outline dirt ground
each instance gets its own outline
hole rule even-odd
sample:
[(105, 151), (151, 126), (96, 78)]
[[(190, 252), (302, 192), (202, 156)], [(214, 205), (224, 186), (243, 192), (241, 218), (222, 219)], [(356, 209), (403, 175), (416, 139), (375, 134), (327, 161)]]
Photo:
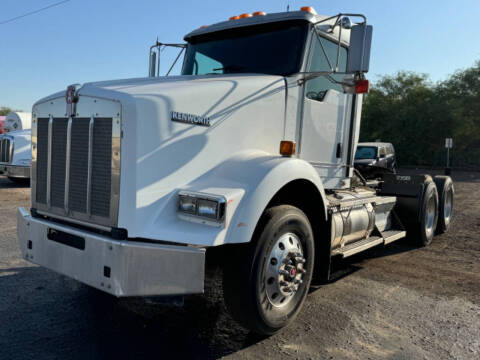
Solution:
[(480, 173), (454, 173), (456, 195), (455, 218), (449, 234), (436, 237), (431, 247), (419, 249), (411, 247), (404, 241), (373, 249), (336, 265), (340, 275), (329, 284), (312, 289), (303, 309), (296, 321), (280, 333), (269, 338), (259, 338), (238, 327), (226, 314), (221, 298), (221, 290), (215, 282), (208, 287), (206, 296), (187, 297), (183, 309), (137, 300), (121, 300), (100, 296), (85, 286), (45, 269), (30, 264), (21, 259), (16, 237), (16, 207), (29, 205), (29, 189), (11, 183), (8, 179), (0, 178), (0, 215), (2, 230), (0, 234), (0, 359), (167, 359), (171, 358), (208, 359), (480, 359)]

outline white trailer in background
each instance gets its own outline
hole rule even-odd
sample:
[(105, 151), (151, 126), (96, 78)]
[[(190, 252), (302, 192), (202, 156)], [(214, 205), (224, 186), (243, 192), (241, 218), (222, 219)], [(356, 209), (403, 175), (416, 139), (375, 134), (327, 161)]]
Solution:
[(5, 117), (4, 129), (5, 133), (0, 136), (0, 173), (6, 176), (13, 181), (18, 182), (24, 181), (30, 178), (31, 160), (31, 113), (21, 112), (11, 112)]
[(31, 129), (31, 113), (25, 112), (10, 112), (5, 119), (4, 128), (5, 132), (9, 132), (21, 130), (27, 130)]
[(409, 235), (420, 245), (429, 245), (435, 231), (447, 231), (452, 212), (453, 186), (450, 179), (382, 173), (379, 178), (366, 179), (354, 170), (354, 157), (359, 135), (363, 94), (369, 91), (365, 74), (368, 70), (372, 29), (363, 15), (341, 14), (330, 17), (318, 15), (307, 6), (300, 11), (245, 14), (193, 31), (185, 36), (186, 44), (171, 44), (185, 55), (181, 76), (158, 77), (156, 56), (165, 44), (156, 43), (151, 49), (149, 77), (73, 85), (36, 103), (33, 107), (31, 209), (18, 209), (18, 237), (24, 258), (115, 296), (179, 296), (203, 292), (207, 267), (217, 265), (223, 269), (223, 292), (228, 309), (239, 323), (258, 333), (273, 334), (294, 319), (304, 303), (312, 278), (329, 280), (332, 257), (347, 257), (375, 246), (388, 244)]

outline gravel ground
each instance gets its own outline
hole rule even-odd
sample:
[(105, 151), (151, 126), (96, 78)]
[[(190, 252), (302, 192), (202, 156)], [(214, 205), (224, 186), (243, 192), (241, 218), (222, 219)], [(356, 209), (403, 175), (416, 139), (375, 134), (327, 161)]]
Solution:
[(335, 281), (312, 290), (299, 317), (290, 327), (269, 338), (256, 337), (237, 326), (225, 312), (221, 299), (221, 291), (214, 280), (207, 288), (207, 295), (187, 297), (183, 308), (171, 307), (137, 299), (119, 300), (104, 296), (76, 282), (22, 260), (16, 240), (16, 207), (29, 205), (29, 189), (12, 183), (7, 179), (0, 177), (0, 215), (3, 230), (0, 234), (0, 359), (74, 359), (133, 358), (251, 359), (480, 359), (480, 173), (455, 173), (454, 177), (456, 193), (456, 215), (449, 234), (438, 236), (429, 248), (414, 249), (403, 241), (371, 250), (336, 264), (339, 276)]

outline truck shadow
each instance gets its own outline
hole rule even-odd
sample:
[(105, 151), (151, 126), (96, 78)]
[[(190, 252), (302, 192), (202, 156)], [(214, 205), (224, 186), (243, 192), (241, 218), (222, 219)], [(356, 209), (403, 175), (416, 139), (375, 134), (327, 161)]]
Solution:
[(370, 259), (381, 258), (412, 251), (418, 248), (408, 243), (407, 239), (403, 239), (385, 246), (381, 245), (344, 259), (338, 256), (332, 258), (330, 279), (327, 281), (312, 281), (312, 286), (310, 290), (310, 294), (321, 288), (322, 285), (332, 284), (361, 270), (364, 269), (363, 262)]
[(30, 180), (20, 179), (19, 179), (15, 181), (11, 180), (5, 176), (1, 175), (0, 176), (0, 189), (19, 188), (29, 188), (30, 186)]
[[(218, 359), (260, 343), (266, 338), (253, 335), (236, 324), (227, 313), (223, 303), (221, 282), (218, 276), (207, 283), (205, 295), (186, 297), (184, 307), (167, 306), (147, 302), (141, 298), (117, 299), (43, 268), (33, 266), (12, 268), (0, 270), (0, 359), (10, 358), (23, 359), (34, 357), (38, 360), (56, 358), (81, 359), (132, 358)], [(343, 260), (336, 259), (333, 265), (334, 273), (338, 274), (332, 283), (361, 269), (363, 260), (374, 257), (384, 257), (414, 249), (402, 242), (374, 250)], [(310, 293), (320, 288), (313, 286)]]
[(262, 340), (236, 325), (226, 312), (217, 288), (206, 292), (206, 296), (191, 296), (186, 298), (183, 308), (148, 303), (139, 299), (117, 299), (42, 268), (36, 267), (20, 267), (0, 271), (0, 358), (32, 358), (42, 359), (61, 358), (75, 359), (136, 358), (217, 359), (250, 346)]

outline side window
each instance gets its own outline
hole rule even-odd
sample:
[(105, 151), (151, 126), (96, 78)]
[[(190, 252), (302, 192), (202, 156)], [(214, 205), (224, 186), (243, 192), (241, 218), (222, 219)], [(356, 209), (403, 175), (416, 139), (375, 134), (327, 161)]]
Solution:
[[(337, 58), (338, 44), (324, 38), (318, 37), (314, 37), (311, 52), (310, 62), (307, 71), (312, 72), (316, 72), (331, 71), (330, 65), (335, 68)], [(311, 80), (306, 83), (306, 97), (312, 100), (322, 101), (327, 91), (332, 90), (343, 92), (342, 85), (331, 82), (326, 76), (320, 76)], [(347, 52), (345, 47), (340, 47), (340, 53), (338, 71), (341, 72), (346, 72)], [(336, 80), (342, 80), (344, 75), (331, 75)]]
[(386, 153), (385, 147), (381, 147), (379, 150), (379, 154), (380, 156), (384, 155), (385, 157)]

